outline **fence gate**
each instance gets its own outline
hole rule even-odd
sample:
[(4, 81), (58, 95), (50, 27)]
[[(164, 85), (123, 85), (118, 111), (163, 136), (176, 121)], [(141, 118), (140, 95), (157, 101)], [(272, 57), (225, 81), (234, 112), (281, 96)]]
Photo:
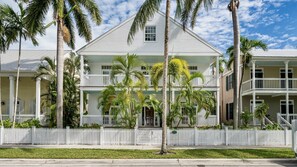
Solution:
[(296, 119), (292, 121), (292, 148), (295, 153), (296, 157), (297, 157), (297, 119)]

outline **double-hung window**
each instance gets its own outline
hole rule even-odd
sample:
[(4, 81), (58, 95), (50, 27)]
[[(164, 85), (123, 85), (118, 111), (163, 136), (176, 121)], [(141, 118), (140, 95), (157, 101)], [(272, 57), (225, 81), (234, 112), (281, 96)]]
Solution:
[(145, 42), (155, 42), (156, 40), (156, 26), (146, 26), (145, 29)]
[(231, 74), (226, 77), (226, 89), (227, 91), (231, 89), (233, 89), (233, 73)]

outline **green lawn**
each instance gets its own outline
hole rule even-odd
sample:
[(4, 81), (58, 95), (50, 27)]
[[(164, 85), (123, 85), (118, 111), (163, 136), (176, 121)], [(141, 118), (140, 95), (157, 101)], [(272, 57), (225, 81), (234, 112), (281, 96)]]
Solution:
[(243, 159), (250, 158), (294, 158), (294, 154), (292, 150), (288, 148), (272, 148), (250, 149), (200, 149), (178, 150), (171, 150), (175, 153), (164, 155), (157, 155), (158, 150), (117, 150), (95, 149), (65, 149), (25, 148), (0, 148), (0, 158), (28, 158), (33, 159), (37, 158), (52, 159), (147, 159), (170, 158), (181, 158), (185, 159), (204, 158), (239, 158)]

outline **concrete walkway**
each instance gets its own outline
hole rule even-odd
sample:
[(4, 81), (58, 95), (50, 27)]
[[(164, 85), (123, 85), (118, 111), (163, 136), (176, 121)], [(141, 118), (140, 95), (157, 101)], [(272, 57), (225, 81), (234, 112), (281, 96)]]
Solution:
[(168, 166), (172, 167), (179, 166), (185, 166), (206, 167), (229, 166), (236, 167), (234, 166), (264, 167), (275, 167), (279, 166), (292, 167), (297, 167), (297, 159), (244, 159), (246, 160), (238, 159), (178, 159), (104, 159), (100, 160), (86, 159), (82, 160), (74, 159), (0, 159), (0, 167), (28, 167), (34, 166), (55, 167), (78, 166), (82, 167), (107, 166)]

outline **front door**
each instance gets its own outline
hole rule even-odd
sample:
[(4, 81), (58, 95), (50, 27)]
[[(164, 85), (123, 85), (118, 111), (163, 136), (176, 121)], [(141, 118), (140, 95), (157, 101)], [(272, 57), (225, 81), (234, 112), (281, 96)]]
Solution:
[(144, 109), (143, 107), (142, 118), (143, 126), (149, 127), (153, 127), (154, 125), (154, 111), (152, 107), (150, 109), (149, 107), (145, 107)]

